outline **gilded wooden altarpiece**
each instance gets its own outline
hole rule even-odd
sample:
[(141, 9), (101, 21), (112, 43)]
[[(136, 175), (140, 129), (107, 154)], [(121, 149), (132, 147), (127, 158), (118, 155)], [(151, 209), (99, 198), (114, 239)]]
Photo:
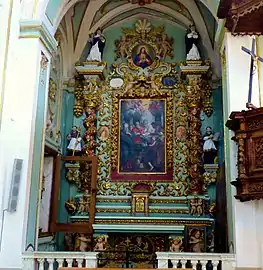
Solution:
[[(117, 58), (124, 58), (128, 60), (115, 65), (105, 84), (101, 86), (101, 95), (103, 106), (100, 106), (97, 116), (98, 142), (96, 153), (98, 160), (98, 195), (131, 195), (132, 188), (138, 182), (148, 182), (152, 187), (152, 196), (181, 196), (186, 195), (188, 188), (187, 147), (188, 111), (185, 100), (187, 92), (185, 85), (179, 81), (179, 77), (175, 69), (175, 64), (165, 63), (165, 58), (173, 55), (172, 45), (173, 41), (164, 33), (164, 27), (154, 28), (147, 20), (136, 22), (135, 29), (123, 29), (124, 36), (116, 43)], [(133, 102), (139, 101), (147, 106), (155, 102), (163, 103), (165, 118), (164, 129), (165, 153), (165, 167), (161, 172), (145, 171), (134, 173), (130, 171), (127, 173), (120, 173), (120, 134), (122, 129), (121, 124), (121, 104), (127, 102)], [(127, 50), (122, 50), (125, 42), (129, 45)], [(146, 62), (142, 65), (137, 62), (138, 58)], [(135, 57), (142, 52), (143, 57)], [(165, 41), (166, 47), (160, 45)]]

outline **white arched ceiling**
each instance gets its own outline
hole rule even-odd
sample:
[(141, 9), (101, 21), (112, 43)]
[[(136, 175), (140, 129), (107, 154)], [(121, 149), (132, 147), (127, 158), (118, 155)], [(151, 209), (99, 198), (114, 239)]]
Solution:
[[(84, 17), (81, 24), (75, 50), (74, 48), (73, 39), (71, 40), (71, 30), (67, 27), (67, 35), (69, 43), (68, 49), (72, 48), (73, 50), (70, 57), (70, 62), (73, 64), (79, 57), (86, 43), (88, 34), (96, 28), (104, 25), (112, 19), (129, 10), (135, 9), (140, 6), (137, 4), (124, 4), (106, 13), (96, 24), (91, 27), (93, 19), (97, 11), (109, 0), (84, 0), (89, 2), (85, 11)], [(206, 25), (195, 1), (193, 0), (178, 0), (181, 4), (187, 8), (190, 13), (198, 31), (201, 35), (202, 41), (208, 55), (212, 62), (214, 67), (218, 67), (218, 65)], [(48, 19), (45, 15), (45, 11), (49, 2), (56, 1), (54, 0), (39, 0), (33, 1), (27, 0), (23, 0), (21, 4), (24, 11), (24, 15), (23, 18), (32, 16), (31, 19), (41, 19), (46, 22)], [(71, 29), (73, 27), (69, 21), (68, 11), (73, 9), (74, 5), (83, 0), (62, 0), (60, 4), (57, 8), (53, 22), (49, 21), (48, 29), (53, 36), (55, 34), (62, 19), (65, 18)], [(178, 20), (184, 24), (189, 24), (190, 21), (186, 17), (167, 6), (153, 2), (152, 4), (143, 7), (156, 11), (156, 15), (158, 18), (158, 11), (161, 11)], [(218, 0), (200, 0), (210, 11), (215, 17)], [(42, 18), (38, 18), (38, 16), (42, 16)]]
[[(130, 21), (134, 21), (134, 19), (142, 18), (142, 17), (149, 20), (149, 21), (154, 20), (161, 20), (161, 19), (156, 17), (156, 14), (151, 14), (147, 13), (147, 14), (139, 12), (139, 13), (134, 14), (128, 17), (129, 18), (124, 18), (117, 21), (111, 24), (110, 27), (118, 25), (126, 22), (126, 23)], [(186, 30), (187, 28), (187, 26), (181, 26), (183, 25), (176, 22), (177, 21), (168, 20), (167, 22), (172, 25), (176, 27), (182, 28), (182, 29)]]
[[(34, 1), (30, 0), (23, 0), (22, 4), (22, 8), (25, 10), (33, 10), (36, 17), (36, 19), (41, 19), (45, 12), (49, 3), (57, 1), (55, 0), (38, 0)], [(60, 22), (67, 11), (68, 10), (78, 2), (83, 1), (83, 0), (61, 0), (59, 7), (56, 12), (56, 16), (53, 25), (53, 31), (55, 32), (57, 29)], [(219, 0), (200, 0), (207, 8), (211, 13), (217, 21), (217, 15), (216, 17), (217, 9), (219, 4)], [(98, 9), (109, 0), (84, 0), (85, 1), (89, 1), (95, 3)], [(184, 5), (184, 1), (179, 1)], [(25, 7), (23, 7), (23, 2), (25, 2)]]
[[(109, 0), (50, 0), (34, 0), (36, 1), (28, 0), (21, 0), (21, 19), (30, 20), (34, 19), (35, 20), (40, 20), (45, 22), (50, 33), (54, 35), (60, 23), (67, 11), (77, 3), (83, 1), (90, 1), (88, 9), (92, 9), (95, 7), (97, 11), (101, 6)], [(219, 2), (219, 0), (200, 0), (208, 9), (217, 21), (216, 14)], [(59, 7), (55, 7), (55, 18), (53, 22), (50, 22), (46, 15), (47, 6), (53, 3), (60, 2), (58, 6)], [(181, 0), (180, 1), (184, 6), (186, 1)], [(190, 0), (193, 2), (195, 0)]]

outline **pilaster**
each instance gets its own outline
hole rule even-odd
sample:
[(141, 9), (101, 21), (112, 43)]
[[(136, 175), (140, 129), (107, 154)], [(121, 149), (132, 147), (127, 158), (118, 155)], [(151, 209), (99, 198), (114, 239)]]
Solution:
[[(17, 31), (12, 32), (13, 36), (12, 41), (9, 46), (9, 54), (6, 72), (6, 77), (5, 96), (3, 104), (2, 125), (0, 136), (0, 161), (1, 167), (6, 169), (0, 170), (0, 183), (3, 188), (3, 204), (1, 210), (4, 210), (0, 258), (0, 267), (5, 269), (22, 267), (21, 254), (29, 243), (34, 247), (36, 243), (34, 238), (37, 232), (37, 222), (39, 190), (39, 177), (41, 173), (41, 158), (44, 145), (44, 135), (43, 137), (48, 87), (48, 82), (51, 53), (55, 48), (55, 43), (50, 42), (52, 46), (47, 46), (45, 39), (41, 39), (39, 35), (28, 35), (26, 39), (23, 34), (19, 33), (19, 17), (17, 17), (16, 26)], [(13, 167), (15, 158), (21, 158), (23, 162), (18, 199), (18, 205), (15, 212), (7, 212), (7, 207)], [(27, 240), (27, 230), (31, 236), (29, 242)]]

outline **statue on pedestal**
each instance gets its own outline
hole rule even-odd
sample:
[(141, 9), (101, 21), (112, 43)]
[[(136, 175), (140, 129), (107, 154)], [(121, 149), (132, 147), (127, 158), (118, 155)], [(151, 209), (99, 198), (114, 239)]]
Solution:
[(200, 60), (201, 58), (199, 53), (198, 46), (197, 44), (199, 39), (199, 35), (196, 31), (196, 29), (194, 25), (192, 23), (189, 27), (189, 28), (186, 33), (185, 39), (186, 49), (186, 60)]
[(81, 145), (81, 139), (82, 141), (80, 134), (81, 127), (79, 128), (76, 127), (78, 126), (73, 126), (71, 132), (67, 135), (67, 139), (69, 142), (67, 149), (70, 153), (70, 155), (74, 155), (73, 156), (77, 153), (79, 156), (81, 153), (82, 148)]
[(217, 155), (217, 149), (216, 145), (218, 141), (219, 137), (219, 133), (213, 134), (212, 129), (210, 126), (206, 127), (206, 132), (204, 136), (203, 137), (204, 145), (203, 143), (204, 159), (204, 164), (214, 164), (214, 160)]
[(92, 34), (88, 42), (90, 46), (90, 50), (87, 59), (87, 61), (95, 61), (102, 62), (102, 56), (106, 41), (101, 29), (98, 29), (95, 34)]

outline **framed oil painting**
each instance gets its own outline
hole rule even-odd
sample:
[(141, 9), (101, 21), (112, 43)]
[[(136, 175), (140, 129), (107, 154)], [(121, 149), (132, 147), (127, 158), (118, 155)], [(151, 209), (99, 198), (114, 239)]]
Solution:
[(166, 174), (166, 147), (165, 149), (166, 141), (166, 125), (165, 121), (166, 107), (166, 102), (162, 99), (121, 99), (120, 102), (120, 115), (119, 113), (121, 129), (119, 135), (119, 161), (118, 174), (134, 173), (157, 174), (155, 173)]
[(173, 128), (172, 118), (173, 104), (172, 99), (167, 93), (154, 96), (150, 98), (138, 96), (134, 96), (131, 98), (121, 97), (114, 99), (113, 121), (112, 138), (118, 138), (112, 142), (112, 167), (111, 180), (127, 181), (148, 180), (152, 181), (159, 180), (171, 181), (173, 178), (172, 140)]

